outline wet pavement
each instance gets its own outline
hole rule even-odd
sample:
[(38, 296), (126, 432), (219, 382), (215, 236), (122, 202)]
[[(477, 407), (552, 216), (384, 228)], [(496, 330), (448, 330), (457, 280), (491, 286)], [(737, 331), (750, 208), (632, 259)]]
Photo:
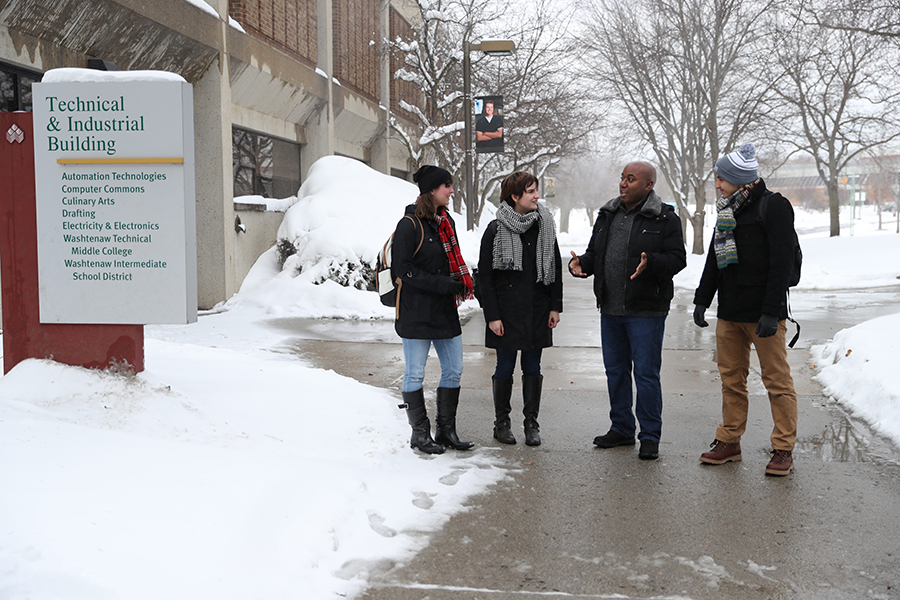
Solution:
[[(750, 419), (742, 444), (744, 461), (720, 466), (702, 465), (697, 459), (712, 440), (720, 415), (720, 385), (714, 359), (714, 319), (705, 330), (692, 325), (689, 291), (678, 291), (667, 324), (663, 361), (664, 427), (659, 461), (638, 461), (636, 447), (599, 450), (590, 441), (608, 428), (606, 384), (600, 352), (598, 321), (589, 282), (566, 278), (565, 308), (553, 347), (543, 354), (544, 392), (540, 419), (543, 445), (534, 449), (523, 445), (520, 420), (514, 422), (519, 445), (502, 446), (493, 440), (490, 382), (494, 354), (483, 347), (483, 320), (477, 311), (465, 325), (463, 390), (458, 420), (461, 437), (476, 442), (476, 452), (494, 453), (508, 465), (509, 477), (458, 514), (407, 564), (383, 564), (371, 571), (367, 600), (546, 598), (823, 599), (900, 598), (900, 450), (823, 395), (809, 365), (809, 346), (825, 342), (842, 328), (899, 310), (900, 287), (864, 291), (794, 292), (791, 298), (794, 315), (802, 324), (802, 339), (789, 353), (800, 411), (795, 473), (783, 479), (764, 476), (772, 421), (754, 354), (749, 385), (751, 396)], [(313, 365), (399, 392), (403, 370), (402, 351), (391, 323), (320, 321), (281, 319), (267, 323), (294, 336), (285, 349)], [(427, 364), (426, 389), (432, 389), (439, 377), (436, 357)], [(515, 385), (513, 411), (521, 411), (520, 385)]]

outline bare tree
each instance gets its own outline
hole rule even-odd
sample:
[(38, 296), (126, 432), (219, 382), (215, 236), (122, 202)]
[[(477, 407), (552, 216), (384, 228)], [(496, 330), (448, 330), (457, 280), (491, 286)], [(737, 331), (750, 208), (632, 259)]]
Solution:
[(481, 155), (481, 164), (477, 165), (476, 189), (480, 190), (476, 202), (476, 220), (480, 218), (487, 201), (501, 180), (511, 172), (522, 169), (528, 170), (539, 178), (546, 174), (561, 158), (575, 156), (586, 151), (594, 131), (601, 117), (590, 101), (585, 82), (578, 74), (581, 64), (575, 41), (568, 33), (571, 24), (549, 0), (535, 0), (534, 4), (517, 6), (514, 23), (508, 22), (502, 25), (505, 36), (516, 40), (517, 51), (513, 56), (500, 59), (488, 57), (481, 60), (473, 74), (476, 91), (486, 94), (502, 93), (504, 97), (504, 153)]
[[(501, 15), (504, 4), (485, 0), (418, 0), (422, 21), (416, 28), (417, 40), (392, 40), (389, 47), (405, 56), (405, 64), (394, 76), (416, 83), (423, 91), (421, 104), (403, 106), (419, 120), (421, 135), (417, 138), (410, 137), (397, 125), (395, 129), (418, 164), (431, 160), (451, 171), (457, 181), (464, 181), (463, 106), (462, 50), (464, 43), (492, 37), (514, 39), (517, 50), (513, 56), (499, 58), (473, 53), (472, 79), (474, 95), (504, 94), (504, 153), (476, 155), (474, 211), (477, 223), (488, 199), (505, 176), (517, 169), (528, 169), (540, 177), (561, 155), (582, 150), (597, 118), (572, 72), (576, 58), (573, 45), (566, 33), (568, 23), (552, 13), (547, 0), (536, 0), (533, 5), (518, 5), (514, 23)], [(454, 209), (459, 210), (463, 202), (463, 194), (455, 194)]]
[[(489, 0), (416, 0), (420, 18), (413, 26), (414, 38), (407, 40), (401, 39), (385, 40), (385, 48), (403, 57), (404, 67), (394, 72), (394, 77), (415, 83), (422, 91), (420, 102), (413, 104), (401, 101), (402, 108), (413, 115), (418, 123), (418, 136), (412, 136), (392, 117), (391, 124), (395, 133), (403, 142), (417, 167), (425, 163), (438, 164), (450, 171), (456, 181), (463, 181), (465, 155), (462, 137), (463, 128), (462, 49), (465, 41), (471, 42), (491, 23), (502, 17), (504, 9), (503, 5)], [(455, 194), (454, 209), (459, 212), (463, 201), (462, 194)]]
[[(595, 0), (583, 44), (589, 48), (593, 66), (590, 71), (603, 100), (614, 103), (619, 114), (620, 138), (638, 136), (656, 155), (663, 178), (674, 193), (680, 217), (693, 228), (692, 253), (704, 254), (703, 228), (708, 184), (714, 159), (734, 147), (765, 120), (767, 94), (776, 82), (757, 79), (748, 59), (758, 51), (760, 35), (756, 28), (764, 13), (771, 8), (771, 1), (711, 0)], [(694, 211), (688, 206), (693, 199)]]
[(556, 180), (556, 196), (552, 203), (560, 209), (559, 229), (563, 232), (568, 232), (569, 213), (573, 210), (584, 210), (588, 217), (589, 222), (593, 225), (596, 214), (600, 207), (615, 195), (620, 170), (623, 165), (613, 164), (611, 157), (591, 155), (564, 160), (554, 169)]
[(817, 25), (824, 28), (856, 32), (885, 38), (900, 39), (900, 4), (895, 0), (800, 0), (801, 19), (806, 23)]
[(894, 154), (885, 155), (870, 151), (869, 154), (875, 168), (869, 179), (868, 187), (873, 191), (878, 212), (878, 229), (882, 231), (883, 223), (883, 211), (886, 207), (892, 207), (896, 222), (895, 233), (900, 233), (900, 156)]
[(817, 170), (827, 189), (829, 199), (831, 236), (840, 236), (839, 203), (839, 181), (848, 165), (862, 153), (887, 143), (900, 136), (900, 120), (896, 117), (900, 97), (894, 56), (885, 38), (866, 34), (853, 27), (834, 29), (798, 22), (791, 30), (778, 37), (778, 43), (772, 46), (771, 55), (777, 68), (786, 75), (782, 84), (776, 87), (775, 92), (787, 108), (790, 117), (781, 122), (781, 135), (784, 140), (813, 157)]

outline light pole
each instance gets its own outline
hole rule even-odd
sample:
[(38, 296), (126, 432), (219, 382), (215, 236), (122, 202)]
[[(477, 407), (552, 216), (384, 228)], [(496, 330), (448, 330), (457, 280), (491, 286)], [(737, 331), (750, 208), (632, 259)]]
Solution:
[(471, 65), (470, 51), (481, 51), (488, 55), (499, 56), (507, 56), (512, 54), (515, 49), (515, 43), (510, 40), (484, 40), (477, 43), (463, 42), (464, 111), (465, 133), (464, 137), (465, 149), (465, 163), (466, 189), (465, 193), (466, 209), (466, 222), (467, 230), (474, 230), (474, 214), (475, 210), (474, 193), (473, 143), (472, 122)]

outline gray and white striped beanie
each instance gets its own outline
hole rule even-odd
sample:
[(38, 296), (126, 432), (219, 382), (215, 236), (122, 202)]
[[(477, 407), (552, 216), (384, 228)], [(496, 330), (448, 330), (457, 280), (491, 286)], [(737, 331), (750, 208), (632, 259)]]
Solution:
[(751, 183), (758, 178), (758, 163), (756, 159), (756, 151), (753, 143), (746, 143), (741, 145), (739, 149), (723, 156), (716, 162), (714, 171), (723, 179), (731, 184), (740, 186)]

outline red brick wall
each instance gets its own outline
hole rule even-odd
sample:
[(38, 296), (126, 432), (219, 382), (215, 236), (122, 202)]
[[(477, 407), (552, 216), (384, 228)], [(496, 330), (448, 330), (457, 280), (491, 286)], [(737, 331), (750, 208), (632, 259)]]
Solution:
[(317, 62), (317, 0), (229, 0), (229, 13), (249, 34), (262, 39), (305, 63), (315, 66)]
[[(405, 56), (401, 53), (394, 53), (391, 58), (391, 110), (397, 112), (406, 117), (412, 116), (400, 108), (400, 99), (412, 105), (417, 105), (421, 94), (419, 87), (414, 83), (394, 78), (394, 74), (402, 67), (410, 68), (404, 64)], [(393, 7), (390, 11), (390, 39), (394, 40), (398, 37), (408, 42), (413, 39), (413, 32), (410, 25)]]
[(378, 103), (380, 95), (380, 4), (379, 0), (334, 0), (333, 8), (334, 64), (334, 75), (342, 84)]

